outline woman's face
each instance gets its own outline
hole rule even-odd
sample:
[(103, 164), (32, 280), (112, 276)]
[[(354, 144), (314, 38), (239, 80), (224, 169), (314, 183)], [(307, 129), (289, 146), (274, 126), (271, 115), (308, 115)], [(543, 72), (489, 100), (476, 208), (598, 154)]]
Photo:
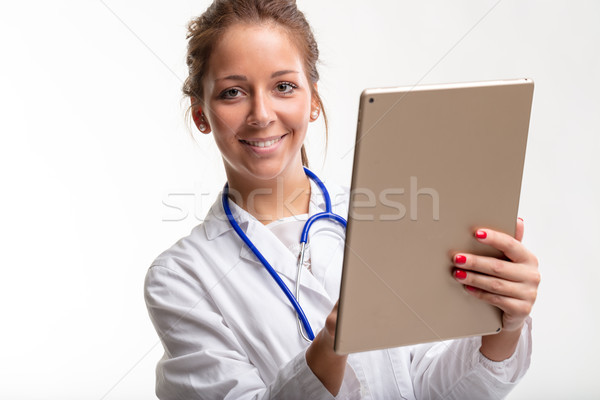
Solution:
[(301, 167), (300, 150), (305, 137), (312, 109), (317, 105), (312, 99), (311, 88), (304, 69), (301, 55), (285, 31), (275, 25), (239, 25), (229, 27), (214, 49), (209, 59), (207, 73), (204, 80), (204, 102), (202, 110), (209, 128), (203, 132), (212, 131), (217, 145), (223, 156), (228, 178), (246, 179), (251, 177), (264, 180), (284, 176), (288, 172)]

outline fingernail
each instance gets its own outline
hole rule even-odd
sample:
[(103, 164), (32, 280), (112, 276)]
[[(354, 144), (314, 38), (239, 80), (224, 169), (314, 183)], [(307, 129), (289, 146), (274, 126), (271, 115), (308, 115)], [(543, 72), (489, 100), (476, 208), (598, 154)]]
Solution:
[(479, 239), (485, 239), (487, 237), (487, 233), (485, 231), (481, 230), (477, 230), (475, 236)]
[(473, 292), (475, 292), (477, 289), (471, 286), (467, 285), (465, 285), (465, 287), (468, 291)]
[(519, 220), (523, 222), (524, 221), (523, 218), (519, 217), (518, 218)]
[(462, 255), (456, 255), (455, 258), (455, 263), (458, 264), (465, 264), (466, 262), (466, 256)]
[(466, 279), (467, 275), (466, 271), (458, 269), (456, 269), (454, 273), (455, 277), (460, 280), (462, 280)]

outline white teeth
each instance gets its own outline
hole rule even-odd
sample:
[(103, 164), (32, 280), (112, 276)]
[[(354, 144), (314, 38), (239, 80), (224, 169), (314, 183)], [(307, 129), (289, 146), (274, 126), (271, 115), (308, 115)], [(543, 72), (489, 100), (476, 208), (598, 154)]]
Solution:
[(268, 141), (261, 141), (263, 142), (257, 141), (250, 141), (244, 140), (242, 141), (256, 147), (268, 147), (276, 143), (282, 139), (282, 137)]

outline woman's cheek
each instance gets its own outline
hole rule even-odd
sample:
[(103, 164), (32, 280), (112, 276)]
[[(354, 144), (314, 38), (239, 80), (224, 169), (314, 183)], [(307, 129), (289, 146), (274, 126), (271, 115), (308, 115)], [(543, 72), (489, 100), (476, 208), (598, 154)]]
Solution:
[(297, 134), (300, 133), (305, 134), (308, 127), (310, 110), (303, 106), (297, 106), (292, 110), (288, 111), (293, 111), (293, 115), (291, 112), (287, 117), (290, 127), (292, 127)]

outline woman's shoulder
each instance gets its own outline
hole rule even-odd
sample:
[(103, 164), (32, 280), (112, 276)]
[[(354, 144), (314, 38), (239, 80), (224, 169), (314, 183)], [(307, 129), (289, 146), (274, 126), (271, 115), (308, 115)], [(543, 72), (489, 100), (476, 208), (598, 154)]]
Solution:
[(155, 265), (162, 265), (169, 266), (173, 259), (181, 258), (185, 258), (195, 252), (201, 251), (203, 244), (206, 240), (206, 235), (204, 227), (204, 221), (192, 228), (189, 234), (178, 239), (156, 257), (152, 264)]
[(219, 236), (226, 231), (226, 227), (225, 222), (219, 214), (219, 204), (216, 200), (202, 222), (192, 228), (189, 234), (181, 238), (159, 254), (150, 265), (150, 270), (155, 269), (178, 275), (182, 277), (196, 281), (199, 281), (211, 275), (208, 270), (214, 267), (213, 255), (219, 252), (219, 245), (220, 240)]
[(192, 276), (194, 270), (198, 265), (198, 261), (202, 258), (205, 251), (204, 244), (206, 241), (206, 234), (203, 226), (204, 221), (193, 228), (188, 235), (179, 239), (169, 247), (161, 252), (152, 262), (150, 266), (150, 270), (155, 269), (164, 270), (182, 276)]

